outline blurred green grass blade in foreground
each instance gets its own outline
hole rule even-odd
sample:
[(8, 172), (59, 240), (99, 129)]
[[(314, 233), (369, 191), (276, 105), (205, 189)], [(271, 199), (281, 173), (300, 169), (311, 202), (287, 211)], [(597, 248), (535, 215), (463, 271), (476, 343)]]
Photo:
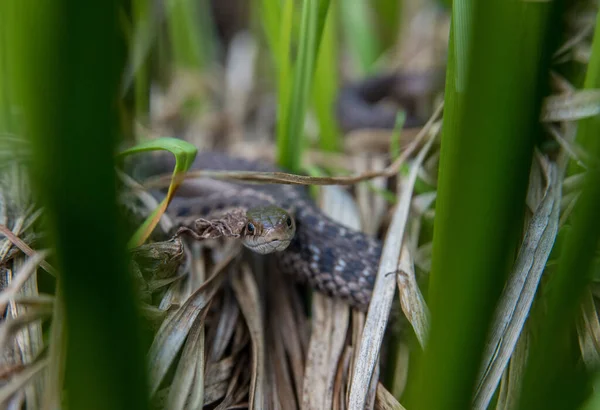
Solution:
[(6, 4), (11, 62), (14, 66), (14, 82), (27, 136), (32, 142), (32, 178), (36, 196), (43, 207), (50, 245), (55, 249), (56, 265), (60, 273), (66, 320), (66, 376), (64, 390), (69, 408), (91, 410), (109, 409), (140, 410), (148, 408), (145, 365), (132, 281), (127, 269), (126, 242), (122, 232), (116, 200), (115, 155), (119, 132), (118, 107), (119, 85), (125, 62), (125, 45), (118, 19), (119, 2), (115, 0), (78, 1), (74, 0), (38, 0), (34, 2), (11, 0)]
[(446, 100), (441, 150), (429, 298), (432, 317), (430, 340), (422, 359), (416, 390), (409, 398), (408, 408), (439, 409), (465, 409), (470, 407), (481, 356), (492, 313), (515, 255), (523, 220), (524, 203), (535, 138), (539, 129), (539, 111), (549, 70), (548, 46), (550, 42), (549, 29), (556, 30), (558, 22), (548, 20), (548, 11), (556, 2), (525, 3), (516, 0), (483, 2), (464, 0), (453, 3), (451, 44), (445, 96)]

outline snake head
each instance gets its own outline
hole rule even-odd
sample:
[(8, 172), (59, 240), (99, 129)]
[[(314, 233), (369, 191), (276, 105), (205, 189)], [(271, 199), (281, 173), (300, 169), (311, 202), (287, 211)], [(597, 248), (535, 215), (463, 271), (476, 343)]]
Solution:
[(296, 228), (294, 218), (287, 212), (281, 208), (274, 206), (263, 206), (249, 209), (246, 214), (247, 219), (247, 223), (242, 233), (242, 241), (245, 246), (256, 253), (265, 254), (285, 250), (289, 245), (295, 234)]

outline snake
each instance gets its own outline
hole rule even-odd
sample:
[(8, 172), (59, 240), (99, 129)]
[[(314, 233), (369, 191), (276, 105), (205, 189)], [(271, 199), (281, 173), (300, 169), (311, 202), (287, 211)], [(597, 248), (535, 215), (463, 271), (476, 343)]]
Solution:
[[(248, 222), (241, 235), (243, 244), (252, 251), (274, 258), (277, 270), (299, 282), (308, 284), (313, 289), (331, 297), (336, 298), (363, 312), (368, 309), (382, 252), (381, 242), (376, 238), (341, 224), (324, 214), (310, 197), (307, 187), (299, 185), (271, 184), (261, 184), (238, 181), (229, 181), (201, 177), (186, 180), (179, 188), (167, 211), (177, 225), (192, 218), (207, 218), (216, 213), (236, 209), (246, 212)], [(242, 171), (273, 172), (282, 170), (269, 163), (236, 157), (220, 152), (202, 151), (197, 155), (190, 169), (218, 171)], [(138, 166), (136, 179), (169, 173), (173, 168), (172, 156), (156, 156), (143, 167)]]
[[(236, 209), (246, 213), (247, 223), (240, 236), (244, 246), (254, 252), (274, 258), (278, 270), (299, 282), (306, 283), (317, 291), (342, 300), (358, 310), (367, 311), (370, 301), (382, 251), (381, 241), (362, 232), (354, 230), (328, 217), (312, 200), (306, 187), (298, 185), (266, 184), (200, 178), (183, 183), (167, 211), (177, 224), (184, 225), (194, 219), (204, 219)], [(335, 111), (341, 129), (347, 132), (358, 129), (371, 128), (393, 129), (396, 124), (397, 111), (376, 103), (392, 97), (407, 109), (406, 126), (419, 126), (424, 122), (414, 115), (413, 97), (431, 92), (443, 86), (444, 72), (438, 69), (418, 75), (396, 72), (374, 76), (345, 84), (336, 98)], [(235, 157), (215, 150), (198, 153), (191, 168), (199, 170), (275, 172), (283, 171), (272, 164)], [(143, 178), (170, 173), (175, 165), (171, 155), (155, 156), (155, 160), (138, 167), (137, 174)]]

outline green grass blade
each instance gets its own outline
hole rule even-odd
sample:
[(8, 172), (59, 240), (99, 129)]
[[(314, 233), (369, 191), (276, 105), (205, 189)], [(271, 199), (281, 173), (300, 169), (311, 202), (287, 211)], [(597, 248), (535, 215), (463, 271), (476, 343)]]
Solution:
[(285, 102), (287, 106), (286, 110), (288, 114), (285, 125), (285, 133), (278, 136), (279, 164), (293, 171), (297, 171), (300, 166), (303, 145), (304, 121), (308, 103), (309, 92), (316, 52), (316, 31), (318, 0), (304, 0), (302, 8), (297, 61), (294, 64), (292, 87), (289, 100)]
[(383, 50), (394, 47), (398, 38), (398, 34), (402, 18), (401, 13), (404, 2), (403, 0), (372, 0), (373, 8), (377, 18), (378, 36)]
[[(592, 43), (592, 50), (589, 63), (587, 69), (584, 84), (584, 89), (596, 89), (600, 88), (600, 31), (599, 27), (600, 19), (600, 13), (598, 13), (596, 19), (595, 31)], [(590, 144), (594, 144), (594, 140), (598, 140), (598, 131), (600, 128), (600, 115), (596, 115), (579, 121), (577, 132), (576, 142), (585, 148), (589, 148)], [(574, 162), (570, 166), (570, 171), (575, 172), (581, 172), (581, 167)]]
[(148, 408), (145, 363), (132, 281), (128, 269), (127, 253), (118, 211), (114, 165), (119, 123), (117, 108), (120, 80), (124, 69), (126, 48), (118, 20), (118, 8), (123, 5), (116, 1), (39, 0), (34, 3), (17, 0), (9, 0), (8, 9), (10, 61), (17, 75), (12, 79), (23, 115), (23, 125), (32, 144), (32, 181), (36, 196), (43, 208), (49, 244), (55, 251), (55, 265), (60, 273), (60, 292), (64, 297), (66, 336), (66, 371), (63, 402), (71, 409), (102, 410), (144, 410)]
[(429, 409), (461, 409), (470, 407), (488, 324), (513, 258), (522, 223), (525, 195), (543, 93), (542, 82), (546, 80), (549, 66), (547, 13), (550, 3), (524, 3), (516, 0), (466, 1), (454, 2), (451, 41), (436, 209), (429, 300), (432, 317), (431, 337), (423, 358), (418, 381), (414, 407)]
[(7, 38), (7, 25), (5, 21), (7, 15), (6, 10), (6, 5), (2, 4), (0, 7), (0, 132), (7, 132), (12, 131), (12, 117), (10, 105), (9, 75), (8, 71)]
[(197, 148), (193, 145), (183, 140), (172, 138), (159, 138), (154, 140), (144, 142), (126, 150), (120, 154), (121, 157), (137, 153), (158, 150), (165, 150), (171, 152), (175, 157), (176, 162), (167, 194), (159, 206), (140, 227), (132, 237), (129, 242), (129, 248), (139, 246), (145, 242), (155, 228), (164, 212), (165, 212), (177, 189), (183, 180), (183, 176), (191, 166), (197, 153)]
[(319, 0), (318, 3), (317, 17), (316, 28), (317, 50), (317, 55), (319, 54), (318, 51), (320, 49), (324, 31), (327, 24), (327, 16), (331, 14), (329, 11), (331, 7), (331, 0)]
[[(281, 42), (285, 41), (284, 38), (279, 39), (283, 30), (290, 31), (291, 34), (291, 21), (282, 21), (282, 14), (284, 20), (286, 13), (282, 11), (281, 1), (261, 0), (259, 12), (261, 17), (260, 21), (263, 28), (268, 45), (275, 60), (275, 64), (278, 69), (280, 69), (281, 63), (281, 58), (279, 53), (281, 49)], [(293, 6), (293, 0), (283, 0), (283, 8)], [(289, 47), (289, 41), (286, 46)]]
[(366, 0), (354, 0), (350, 2), (346, 2), (340, 7), (342, 22), (342, 27), (344, 31), (344, 35), (347, 40), (351, 55), (354, 61), (354, 65), (358, 70), (361, 75), (369, 74), (371, 71), (375, 62), (379, 55), (380, 49), (374, 28), (368, 3)]
[(293, 81), (292, 65), (290, 58), (294, 4), (293, 0), (284, 0), (283, 6), (281, 13), (280, 35), (276, 41), (272, 40), (278, 47), (272, 50), (275, 57), (275, 64), (278, 72), (277, 93), (278, 102), (277, 107), (277, 129), (276, 134), (279, 148), (287, 142), (284, 137), (287, 130), (289, 111), (289, 104)]
[[(135, 100), (135, 107), (136, 117), (138, 120), (145, 119), (149, 115), (150, 103), (150, 64), (149, 54), (145, 54), (139, 67), (134, 74), (135, 78), (134, 84)], [(134, 0), (132, 3), (134, 23), (134, 27), (150, 27), (151, 17), (151, 4), (150, 0)]]
[(586, 76), (584, 84), (584, 88), (589, 89), (599, 88), (600, 86), (600, 17), (600, 13), (597, 13), (596, 17), (596, 21), (593, 40), (592, 43), (592, 51), (589, 63), (587, 69)]
[(340, 132), (334, 109), (335, 100), (337, 96), (339, 82), (337, 62), (338, 58), (337, 47), (337, 27), (336, 22), (337, 12), (337, 8), (334, 1), (330, 6), (326, 19), (318, 55), (315, 73), (313, 92), (313, 103), (320, 130), (319, 143), (322, 149), (328, 151), (335, 151), (341, 149)]
[(212, 32), (211, 21), (208, 17), (209, 10), (207, 1), (181, 0), (167, 0), (165, 4), (171, 43), (173, 54), (173, 63), (178, 67), (182, 67), (196, 69), (203, 69), (211, 59), (213, 52), (212, 48), (214, 43)]
[(295, 171), (299, 169), (303, 146), (302, 142), (303, 138), (304, 122), (312, 86), (312, 81), (314, 73), (316, 56), (318, 52), (320, 40), (320, 29), (324, 26), (324, 22), (318, 19), (324, 19), (326, 15), (323, 11), (328, 9), (329, 0), (321, 0), (321, 5), (319, 0), (304, 0), (302, 8), (298, 56), (294, 68), (292, 91), (288, 101), (279, 101), (279, 106), (283, 103), (289, 105), (285, 109), (287, 117), (282, 128), (286, 132), (278, 135), (278, 163), (291, 171)]

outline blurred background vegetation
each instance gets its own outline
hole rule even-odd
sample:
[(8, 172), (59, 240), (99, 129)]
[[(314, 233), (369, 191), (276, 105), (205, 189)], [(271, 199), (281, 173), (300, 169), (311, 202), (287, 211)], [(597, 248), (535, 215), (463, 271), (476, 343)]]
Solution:
[[(0, 301), (4, 313), (0, 325), (0, 404), (7, 409), (377, 408), (382, 409), (599, 409), (600, 320), (598, 316), (600, 257), (600, 41), (598, 1), (438, 0), (87, 0), (4, 0), (0, 5)], [(395, 246), (398, 257), (389, 262), (403, 271), (395, 285), (404, 312), (387, 320), (388, 311), (374, 308), (366, 315), (299, 289), (262, 264), (232, 263), (235, 252), (225, 245), (208, 255), (200, 245), (154, 238), (142, 245), (152, 229), (165, 230), (164, 208), (117, 168), (123, 157), (147, 150), (169, 150), (178, 160), (174, 176), (186, 171), (197, 150), (220, 150), (276, 163), (290, 172), (321, 176), (357, 174), (373, 169), (386, 171), (346, 189), (311, 190), (322, 207), (337, 215), (353, 211), (357, 226)], [(123, 202), (141, 204), (146, 211), (140, 219), (123, 212)], [(398, 231), (394, 222), (402, 209), (411, 215)], [(391, 324), (382, 342), (374, 323)]]

